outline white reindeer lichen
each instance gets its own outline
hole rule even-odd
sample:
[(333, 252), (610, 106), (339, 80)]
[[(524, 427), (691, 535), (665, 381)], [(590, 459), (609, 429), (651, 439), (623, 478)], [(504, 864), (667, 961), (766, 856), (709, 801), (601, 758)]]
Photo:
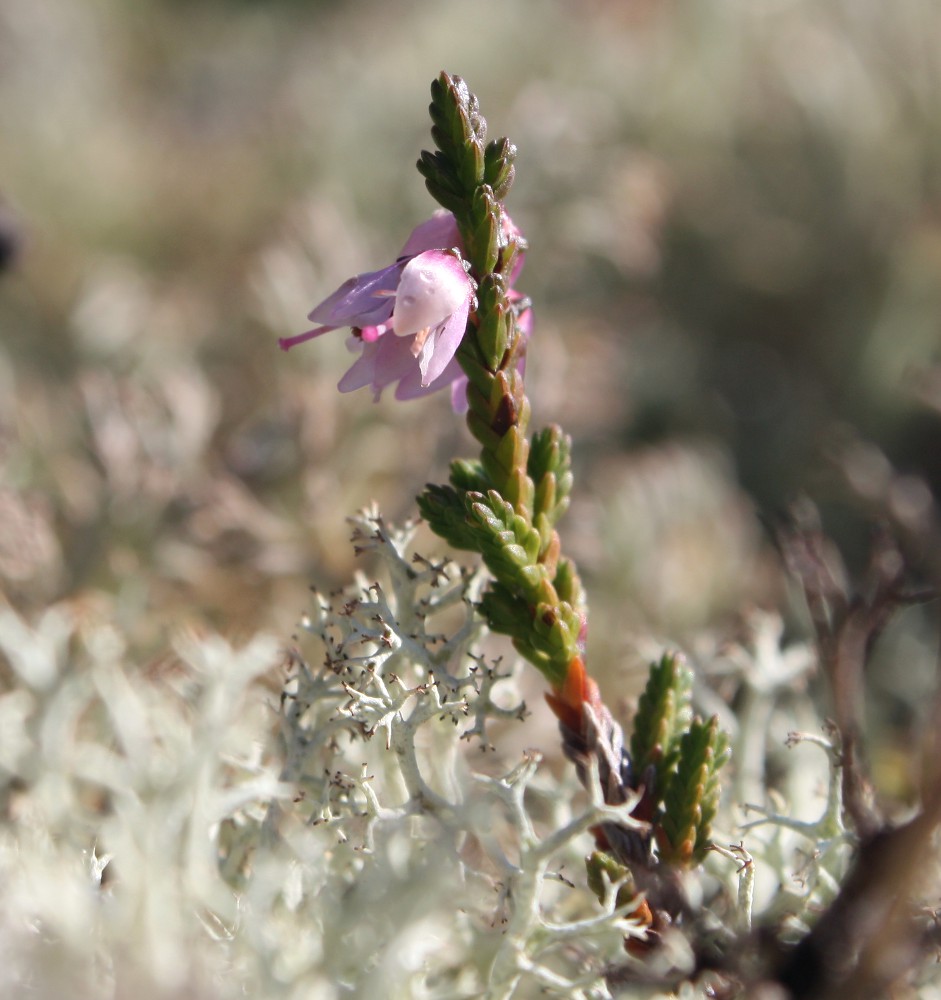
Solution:
[(543, 773), (535, 750), (494, 778), (496, 730), (525, 714), (512, 674), (474, 652), (486, 636), (472, 605), (480, 581), (470, 572), (405, 553), (414, 527), (398, 532), (372, 510), (354, 520), (356, 546), (378, 558), (381, 579), (329, 600), (318, 595), (304, 628), (320, 644), (321, 665), (313, 668), (296, 649), (283, 658), (288, 676), (278, 712), (269, 681), (280, 660), (276, 644), (263, 637), (236, 651), (217, 638), (184, 637), (176, 643), (176, 658), (143, 670), (132, 663), (114, 627), (61, 606), (31, 626), (9, 609), (0, 612), (0, 648), (11, 666), (0, 701), (3, 823), (0, 856), (1, 993), (80, 998), (147, 997), (523, 996), (533, 988), (573, 997), (608, 997), (604, 968), (623, 957), (623, 940), (633, 930), (610, 898), (605, 908), (558, 873), (579, 869), (589, 826), (614, 813), (628, 823), (626, 811), (580, 800), (576, 787)]

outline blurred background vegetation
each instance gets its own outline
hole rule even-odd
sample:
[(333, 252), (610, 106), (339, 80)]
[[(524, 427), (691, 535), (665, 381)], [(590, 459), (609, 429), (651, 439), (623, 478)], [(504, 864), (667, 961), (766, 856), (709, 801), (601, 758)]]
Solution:
[[(427, 87), (441, 68), (465, 76), (496, 134), (508, 134), (520, 150), (509, 210), (532, 244), (519, 287), (534, 298), (537, 324), (528, 371), (536, 425), (557, 420), (575, 437), (576, 499), (562, 532), (590, 587), (592, 663), (613, 682), (649, 638), (689, 642), (706, 627), (723, 635), (746, 604), (780, 605), (787, 591), (766, 526), (796, 495), (811, 494), (852, 561), (866, 551), (865, 505), (893, 465), (941, 487), (938, 434), (941, 382), (941, 7), (929, 0), (570, 0), (418, 2), (264, 0), (6, 0), (0, 6), (0, 467), (0, 579), (9, 601), (27, 612), (61, 599), (115, 619), (140, 651), (161, 651), (169, 631), (188, 623), (240, 638), (260, 627), (289, 635), (313, 581), (326, 590), (348, 580), (353, 567), (344, 517), (374, 497), (390, 518), (414, 515), (414, 494), (473, 446), (444, 396), (405, 404), (334, 392), (348, 359), (342, 333), (283, 355), (275, 339), (304, 329), (307, 311), (350, 274), (387, 264), (432, 205), (412, 164), (427, 145)], [(910, 663), (931, 663), (924, 625), (910, 619), (904, 649)], [(874, 443), (851, 468), (840, 457), (856, 436)]]

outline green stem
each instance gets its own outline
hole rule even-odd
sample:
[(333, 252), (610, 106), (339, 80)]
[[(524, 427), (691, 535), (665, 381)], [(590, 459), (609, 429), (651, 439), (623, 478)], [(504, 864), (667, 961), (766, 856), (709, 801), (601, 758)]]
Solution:
[(477, 282), (477, 304), (456, 357), (469, 381), (467, 426), (481, 447), (478, 467), (455, 462), (449, 487), (430, 487), (420, 500), (422, 512), (433, 528), (454, 545), (480, 552), (497, 581), (481, 605), (492, 629), (511, 635), (517, 648), (558, 687), (579, 652), (579, 637), (584, 620), (581, 586), (572, 562), (563, 559), (555, 523), (567, 507), (571, 481), (568, 440), (556, 426), (529, 439), (530, 406), (519, 364), (524, 345), (519, 320), (520, 297), (510, 293), (510, 275), (525, 241), (511, 230), (502, 202), (512, 183), (516, 150), (505, 138), (486, 143), (486, 127), (477, 100), (460, 78), (443, 73), (433, 82), (430, 110), (436, 152), (423, 152), (418, 164), (431, 194), (455, 216), (471, 274)]

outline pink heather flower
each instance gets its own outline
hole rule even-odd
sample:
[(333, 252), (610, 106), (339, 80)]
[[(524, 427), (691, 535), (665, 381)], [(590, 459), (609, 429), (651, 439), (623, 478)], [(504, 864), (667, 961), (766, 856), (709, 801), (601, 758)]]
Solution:
[[(365, 273), (349, 279), (311, 312), (308, 318), (319, 324), (315, 329), (278, 341), (283, 350), (345, 326), (353, 329), (352, 348), (361, 347), (361, 354), (337, 385), (343, 393), (370, 385), (377, 400), (386, 386), (396, 384), (395, 397), (401, 400), (414, 398), (451, 385), (455, 410), (466, 409), (466, 380), (454, 356), (463, 336), (474, 298), (474, 285), (459, 255), (463, 245), (453, 214), (440, 210), (413, 230), (395, 263), (378, 271)], [(504, 226), (507, 236), (519, 233), (504, 213)], [(521, 265), (521, 254), (513, 269), (514, 279)]]
[(370, 385), (377, 399), (387, 385), (397, 382), (396, 399), (408, 399), (442, 388), (461, 375), (461, 369), (454, 356), (463, 338), (472, 301), (474, 286), (459, 257), (449, 251), (432, 250), (423, 252), (408, 260), (401, 272), (395, 293), (391, 317), (384, 323), (360, 328), (359, 335), (363, 343), (362, 354), (339, 382), (339, 390), (344, 392)]

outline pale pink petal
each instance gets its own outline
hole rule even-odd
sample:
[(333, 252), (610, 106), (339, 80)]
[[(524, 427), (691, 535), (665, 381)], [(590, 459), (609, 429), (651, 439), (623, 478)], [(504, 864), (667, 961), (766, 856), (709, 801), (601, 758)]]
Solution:
[(456, 359), (452, 359), (442, 374), (434, 381), (428, 385), (422, 385), (420, 372), (416, 366), (410, 373), (401, 379), (395, 391), (395, 398), (399, 401), (413, 399), (439, 391), (463, 377), (460, 366)]
[(338, 384), (339, 391), (346, 393), (370, 385), (375, 377), (376, 369), (376, 354), (378, 347), (374, 344), (367, 344), (359, 357), (341, 378)]
[[(422, 385), (429, 385), (433, 379), (428, 373), (433, 359), (439, 328), (437, 327), (429, 331), (417, 357), (417, 361)], [(412, 349), (414, 352), (414, 343)]]
[(457, 414), (464, 414), (468, 411), (469, 405), (467, 396), (467, 392), (469, 387), (469, 381), (466, 375), (461, 372), (451, 383), (451, 400), (452, 410)]
[(431, 218), (420, 224), (412, 231), (400, 254), (400, 258), (411, 257), (428, 250), (457, 248), (462, 250), (463, 246), (455, 218), (451, 212), (439, 208)]
[(432, 329), (442, 322), (473, 295), (473, 284), (466, 272), (460, 259), (450, 252), (432, 250), (419, 254), (405, 265), (396, 293), (392, 319), (393, 331), (399, 336), (408, 336), (424, 329)]
[(429, 337), (429, 341), (433, 339), (433, 345), (431, 355), (426, 360), (423, 352), (421, 370), (423, 384), (430, 385), (440, 376), (454, 356), (463, 338), (466, 328), (471, 299), (469, 293), (463, 301), (451, 314)]
[(377, 371), (373, 381), (373, 388), (378, 392), (387, 386), (399, 380), (415, 370), (416, 364), (409, 342), (386, 334), (377, 343), (378, 350), (377, 359)]
[(407, 261), (398, 261), (392, 265), (378, 271), (365, 273), (349, 279), (310, 313), (308, 319), (335, 327), (361, 327), (378, 325), (387, 321), (391, 315), (394, 302), (394, 295)]
[(417, 371), (417, 364), (411, 353), (409, 342), (390, 336), (382, 336), (378, 340), (363, 344), (363, 353), (345, 374), (337, 386), (341, 392), (349, 392), (369, 385), (372, 389), (377, 400), (384, 388)]

